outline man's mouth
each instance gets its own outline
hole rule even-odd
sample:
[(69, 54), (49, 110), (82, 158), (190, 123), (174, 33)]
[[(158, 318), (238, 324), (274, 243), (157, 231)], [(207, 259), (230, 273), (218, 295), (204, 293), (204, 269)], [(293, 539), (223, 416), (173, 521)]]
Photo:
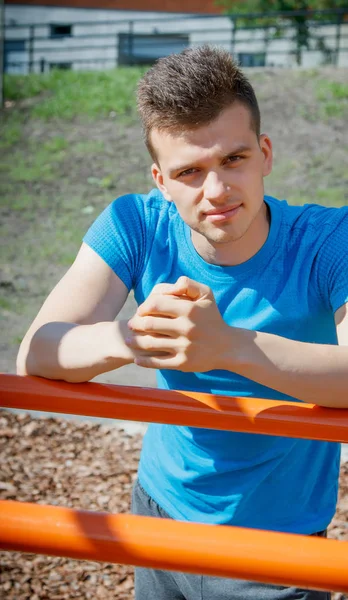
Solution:
[(237, 204), (239, 205), (227, 206), (222, 208), (210, 210), (205, 212), (204, 215), (208, 220), (213, 222), (226, 220), (234, 216), (238, 211), (242, 204)]

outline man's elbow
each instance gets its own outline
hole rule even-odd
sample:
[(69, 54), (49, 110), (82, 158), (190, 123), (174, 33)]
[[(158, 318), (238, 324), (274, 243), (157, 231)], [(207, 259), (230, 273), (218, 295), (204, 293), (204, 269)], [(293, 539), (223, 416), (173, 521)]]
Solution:
[(25, 376), (29, 375), (27, 368), (28, 356), (28, 350), (27, 346), (24, 342), (24, 339), (19, 349), (16, 359), (16, 374), (20, 376)]

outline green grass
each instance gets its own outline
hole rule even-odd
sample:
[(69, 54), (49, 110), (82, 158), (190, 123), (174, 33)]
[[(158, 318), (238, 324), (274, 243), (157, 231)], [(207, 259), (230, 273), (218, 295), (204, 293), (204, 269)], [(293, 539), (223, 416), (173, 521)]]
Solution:
[(328, 96), (335, 99), (342, 100), (348, 100), (348, 84), (345, 84), (337, 82), (332, 82), (320, 80), (319, 86), (317, 92), (317, 96), (318, 100), (326, 100)]
[(319, 79), (316, 84), (316, 98), (318, 102), (318, 108), (320, 115), (324, 120), (328, 118), (340, 118), (348, 116), (348, 84), (346, 84)]
[(21, 269), (32, 271), (40, 264), (48, 266), (52, 262), (59, 265), (71, 264), (81, 243), (84, 234), (92, 218), (89, 214), (78, 219), (75, 213), (73, 220), (70, 214), (64, 211), (60, 214), (49, 214), (37, 213), (29, 204), (21, 215), (22, 230), (20, 236), (16, 236), (10, 243), (11, 229), (7, 226), (1, 226), (1, 236), (8, 239), (9, 243), (2, 249), (2, 261), (9, 264), (14, 260), (21, 265)]
[(348, 199), (345, 195), (343, 188), (327, 187), (329, 188), (322, 188), (316, 189), (311, 193), (301, 194), (295, 193), (288, 198), (292, 205), (316, 204), (320, 204), (326, 206), (335, 207), (339, 207), (344, 205), (348, 205)]
[(22, 126), (19, 118), (12, 118), (1, 128), (0, 145), (0, 149), (5, 149), (10, 147), (16, 143), (20, 141), (22, 132)]
[(0, 203), (1, 207), (7, 207), (13, 211), (18, 211), (22, 213), (21, 217), (25, 217), (25, 211), (31, 212), (34, 207), (36, 211), (39, 208), (45, 208), (49, 206), (49, 198), (38, 194), (36, 195), (28, 193), (25, 189), (20, 191), (19, 186), (17, 189), (13, 189), (13, 193), (7, 193), (1, 194)]
[(0, 309), (3, 310), (10, 311), (11, 309), (11, 303), (7, 298), (1, 297), (0, 298)]
[(46, 142), (45, 142), (43, 146), (43, 150), (48, 153), (57, 156), (62, 155), (62, 152), (64, 157), (64, 150), (68, 149), (69, 143), (64, 137), (56, 136), (51, 138)]
[(326, 122), (332, 119), (343, 119), (348, 118), (348, 84), (324, 79), (319, 69), (307, 70), (298, 72), (299, 85), (304, 85), (308, 82), (311, 82), (313, 97), (310, 103), (303, 103), (298, 106), (297, 111), (306, 120), (312, 122), (317, 122), (319, 121)]
[(41, 141), (29, 142), (23, 149), (19, 149), (13, 153), (8, 153), (2, 160), (0, 170), (5, 174), (4, 177), (17, 182), (52, 181), (58, 176), (58, 164), (65, 159), (68, 143), (62, 138), (58, 137), (54, 137), (43, 143)]
[(30, 98), (37, 98), (37, 102), (33, 103), (28, 109), (31, 116), (46, 120), (57, 119), (69, 120), (86, 117), (94, 119), (102, 118), (113, 112), (119, 115), (123, 116), (135, 111), (135, 104), (134, 93), (138, 79), (145, 69), (136, 67), (130, 68), (120, 68), (108, 71), (84, 72), (54, 70), (47, 74), (13, 75), (5, 75), (4, 92), (5, 98), (16, 102)]
[(43, 161), (39, 155), (33, 155), (33, 159), (28, 163), (24, 157), (19, 156), (14, 164), (9, 167), (8, 174), (12, 180), (20, 182), (50, 181), (54, 180), (56, 176), (53, 166), (49, 163)]
[(101, 141), (97, 140), (87, 140), (75, 143), (73, 148), (75, 153), (81, 155), (104, 153), (105, 151), (105, 143)]

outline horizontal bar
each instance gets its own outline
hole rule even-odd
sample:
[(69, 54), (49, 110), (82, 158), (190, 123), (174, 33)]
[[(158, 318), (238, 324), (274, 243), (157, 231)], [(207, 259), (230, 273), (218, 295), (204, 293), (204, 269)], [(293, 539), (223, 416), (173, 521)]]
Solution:
[[(24, 41), (28, 42), (49, 41), (47, 42), (57, 43), (57, 40), (63, 41), (70, 40), (94, 40), (110, 38), (114, 41), (116, 36), (125, 35), (129, 36), (129, 39), (137, 41), (137, 36), (152, 36), (153, 39), (148, 40), (149, 45), (163, 44), (163, 40), (160, 36), (175, 36), (178, 38), (188, 36), (193, 33), (196, 34), (212, 34), (212, 41), (217, 43), (220, 42), (220, 34), (238, 35), (242, 31), (259, 31), (269, 35), (268, 29), (275, 26), (260, 27), (256, 26), (235, 29), (231, 28), (219, 28), (219, 32), (215, 29), (202, 29), (191, 31), (185, 31), (178, 34), (175, 30), (158, 32), (158, 40), (155, 39), (156, 34), (149, 32), (130, 32), (126, 30), (104, 33), (106, 34), (87, 34), (67, 36), (60, 38), (51, 38), (48, 36), (36, 36), (32, 38), (28, 36)], [(288, 41), (293, 43), (293, 39), (290, 37), (267, 38), (272, 42), (276, 43), (281, 42)], [(239, 43), (261, 41), (261, 38), (256, 40), (254, 36), (235, 40)], [(320, 36), (325, 41), (329, 39), (335, 39), (336, 33), (326, 33)], [(314, 33), (309, 33), (308, 38), (310, 41), (315, 40)], [(60, 45), (55, 48), (58, 50), (66, 50), (65, 46)], [(291, 28), (285, 27), (285, 32), (290, 31)], [(6, 37), (5, 41), (11, 41), (11, 37)], [(47, 50), (47, 48), (39, 48), (35, 50)], [(343, 30), (342, 37), (347, 37)], [(76, 48), (85, 48), (82, 46), (76, 46)], [(88, 46), (89, 50), (94, 47)], [(95, 46), (97, 48), (103, 46)], [(336, 27), (338, 25), (332, 24)], [(216, 38), (213, 37), (215, 34)]]
[(113, 563), (117, 563), (225, 577), (231, 577), (313, 589), (348, 592), (348, 571), (347, 567), (348, 543), (314, 537), (224, 526), (180, 522), (172, 520), (121, 514), (117, 515), (84, 511), (67, 508), (10, 501), (0, 501), (1, 526), (0, 531), (0, 548), (9, 551), (18, 551)]
[[(256, 54), (264, 54), (269, 60), (274, 55), (294, 55), (298, 52), (294, 49), (290, 50), (274, 50), (267, 48), (259, 48), (252, 52)], [(62, 62), (83, 63), (87, 63), (115, 61), (115, 57), (105, 58), (98, 58), (76, 59), (73, 57), (69, 56), (65, 59), (62, 59)], [(38, 57), (44, 59), (48, 62), (51, 61), (49, 57), (42, 56), (42, 51), (38, 48), (33, 51), (36, 58), (34, 61), (7, 61), (7, 65), (25, 65), (31, 63), (39, 63)], [(96, 47), (97, 50), (115, 50), (116, 46), (106, 46), (104, 47)], [(131, 59), (136, 60), (143, 57), (130, 54), (124, 56)], [(237, 48), (233, 48), (233, 54), (244, 53), (245, 50)], [(319, 52), (315, 49), (310, 49), (305, 51), (307, 54)], [(339, 49), (339, 53), (347, 52), (348, 47)], [(11, 51), (11, 54), (22, 54), (22, 51)], [(54, 54), (60, 52), (56, 49), (51, 49)], [(336, 52), (334, 47), (327, 49), (333, 52)], [(123, 64), (118, 66), (118, 68), (128, 66)], [(70, 52), (71, 49), (65, 50), (65, 48), (62, 52)], [(83, 50), (80, 48), (74, 49), (75, 50)], [(56, 60), (61, 59), (58, 55)]]
[[(97, 45), (93, 46), (89, 45), (63, 46), (50, 46), (44, 47), (33, 45), (33, 49), (36, 53), (45, 52), (67, 52), (87, 50), (96, 50), (115, 49), (116, 46), (113, 38), (109, 44)], [(251, 37), (240, 39), (235, 38), (234, 45), (237, 46), (253, 42), (260, 45), (266, 43), (266, 36), (258, 39)], [(163, 41), (159, 39), (157, 40), (145, 40), (141, 40), (142, 49), (146, 48), (151, 49), (163, 47)], [(316, 36), (312, 35), (308, 41), (317, 41), (318, 37), (328, 41), (329, 39), (336, 40), (336, 33), (324, 36)], [(289, 38), (283, 38), (273, 39), (268, 38), (268, 42), (273, 42), (275, 43), (287, 41), (293, 43), (293, 40)], [(79, 38), (67, 38), (73, 41), (77, 39), (100, 39), (93, 35), (91, 36), (79, 36)], [(123, 41), (124, 45), (130, 42), (137, 41), (134, 37), (131, 36)], [(220, 29), (219, 34), (232, 34), (234, 31)], [(212, 38), (212, 42), (217, 44), (221, 41), (221, 37)], [(10, 50), (11, 53), (15, 52), (23, 54), (23, 50)], [(199, 32), (202, 33), (210, 33), (216, 36), (216, 31)], [(40, 38), (40, 41), (48, 41), (48, 38)], [(342, 35), (341, 38), (344, 39), (348, 37), (348, 35)], [(306, 52), (317, 50), (306, 49)], [(282, 53), (290, 51), (288, 50), (281, 50)], [(230, 43), (227, 39), (222, 43)], [(34, 38), (33, 42), (38, 41), (38, 38)], [(267, 52), (273, 52), (268, 47)], [(110, 37), (105, 35), (103, 39)], [(29, 38), (25, 41), (29, 42)]]
[(0, 374), (0, 407), (81, 415), (136, 421), (166, 423), (214, 429), (237, 431), (318, 440), (348, 442), (348, 409), (323, 408), (316, 405), (299, 402), (267, 400), (254, 398), (233, 397), (186, 391), (157, 390), (158, 389), (95, 383), (71, 383), (49, 380), (37, 377), (23, 377), (7, 374)]

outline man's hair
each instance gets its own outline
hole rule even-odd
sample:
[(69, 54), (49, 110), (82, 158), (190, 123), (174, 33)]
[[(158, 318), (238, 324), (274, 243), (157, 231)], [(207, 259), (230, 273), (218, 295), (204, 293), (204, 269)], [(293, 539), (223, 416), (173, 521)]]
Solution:
[(192, 130), (215, 120), (223, 110), (238, 102), (245, 106), (250, 112), (252, 130), (259, 136), (260, 132), (260, 113), (255, 93), (250, 83), (228, 52), (220, 48), (208, 46), (203, 46), (185, 50), (178, 54), (173, 54), (159, 60), (147, 71), (138, 84), (137, 95), (138, 108), (142, 123), (145, 142), (152, 157), (156, 162), (156, 153), (151, 143), (150, 135), (153, 128), (175, 134), (180, 134), (186, 130)]

